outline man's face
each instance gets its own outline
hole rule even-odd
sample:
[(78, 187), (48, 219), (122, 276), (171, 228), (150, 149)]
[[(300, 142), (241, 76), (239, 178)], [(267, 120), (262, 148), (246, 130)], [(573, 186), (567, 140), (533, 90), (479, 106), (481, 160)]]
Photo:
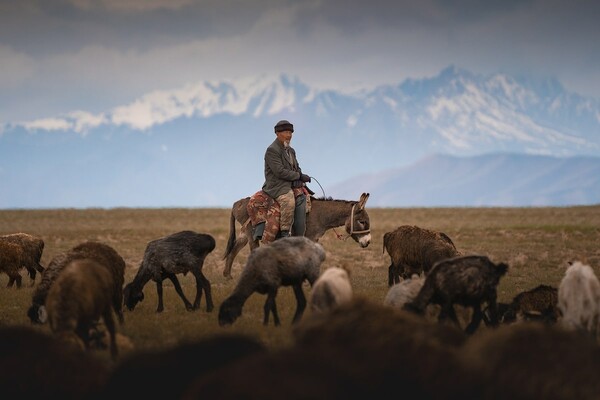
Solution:
[(277, 132), (277, 138), (285, 147), (289, 147), (292, 137), (292, 131), (287, 130), (289, 131), (283, 131)]

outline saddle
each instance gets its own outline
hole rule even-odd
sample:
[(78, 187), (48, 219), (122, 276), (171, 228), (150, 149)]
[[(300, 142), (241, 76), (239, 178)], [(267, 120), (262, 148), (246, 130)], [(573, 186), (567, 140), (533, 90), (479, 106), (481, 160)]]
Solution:
[[(253, 228), (253, 239), (256, 239), (256, 236), (262, 236), (263, 243), (270, 243), (274, 241), (279, 231), (280, 213), (280, 206), (277, 201), (261, 190), (251, 196), (246, 208), (249, 216), (249, 220)], [(293, 188), (295, 198), (304, 193), (307, 197), (306, 213), (310, 212), (310, 196), (308, 191), (305, 191), (305, 187)], [(258, 230), (261, 229), (260, 224), (264, 224), (264, 229), (261, 235), (257, 235)]]
[(262, 234), (262, 238), (263, 242), (268, 243), (273, 242), (279, 231), (280, 207), (277, 201), (261, 190), (251, 196), (247, 205), (247, 210), (251, 224), (253, 228), (253, 236), (255, 236), (255, 231), (259, 225), (264, 223), (264, 230)]

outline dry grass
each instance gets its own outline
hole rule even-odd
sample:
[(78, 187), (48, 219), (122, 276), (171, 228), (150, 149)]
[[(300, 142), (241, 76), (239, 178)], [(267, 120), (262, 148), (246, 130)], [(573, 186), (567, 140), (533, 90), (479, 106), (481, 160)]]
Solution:
[[(165, 311), (161, 314), (155, 314), (157, 303), (155, 284), (150, 281), (144, 289), (146, 299), (132, 312), (125, 312), (125, 325), (118, 330), (132, 339), (137, 350), (169, 346), (184, 340), (211, 336), (227, 329), (246, 333), (259, 338), (269, 346), (275, 348), (287, 345), (291, 339), (290, 323), (296, 303), (290, 288), (281, 288), (278, 298), (278, 306), (282, 320), (282, 327), (262, 326), (262, 307), (265, 297), (255, 293), (245, 305), (242, 317), (230, 328), (220, 328), (217, 322), (218, 306), (233, 288), (248, 254), (247, 248), (240, 253), (233, 266), (234, 281), (222, 277), (224, 262), (222, 258), (228, 235), (229, 209), (93, 209), (81, 210), (66, 209), (61, 210), (0, 210), (0, 234), (24, 232), (41, 236), (45, 242), (42, 264), (46, 266), (52, 257), (86, 240), (101, 241), (114, 247), (127, 262), (125, 282), (131, 281), (143, 256), (144, 249), (149, 241), (180, 230), (192, 230), (210, 234), (217, 240), (217, 248), (206, 259), (204, 271), (212, 285), (216, 309), (211, 313), (206, 313), (204, 298), (199, 311), (187, 312), (168, 280), (164, 282)], [(499, 301), (509, 301), (518, 292), (543, 284), (557, 286), (562, 278), (566, 261), (578, 259), (589, 264), (600, 274), (600, 206), (556, 208), (450, 208), (370, 209), (373, 239), (369, 247), (363, 250), (351, 240), (340, 241), (331, 230), (321, 240), (328, 254), (323, 267), (344, 265), (350, 269), (355, 292), (382, 303), (387, 291), (387, 269), (390, 257), (382, 252), (382, 238), (384, 233), (404, 224), (412, 224), (445, 232), (452, 238), (457, 248), (465, 254), (475, 253), (488, 255), (493, 261), (509, 263), (510, 269), (499, 285)], [(33, 289), (23, 271), (23, 287), (19, 290), (5, 287), (8, 281), (6, 274), (0, 274), (0, 325), (31, 325), (25, 313), (30, 304)], [(189, 275), (179, 278), (189, 299), (194, 297), (196, 281)], [(46, 325), (37, 329), (48, 330)]]

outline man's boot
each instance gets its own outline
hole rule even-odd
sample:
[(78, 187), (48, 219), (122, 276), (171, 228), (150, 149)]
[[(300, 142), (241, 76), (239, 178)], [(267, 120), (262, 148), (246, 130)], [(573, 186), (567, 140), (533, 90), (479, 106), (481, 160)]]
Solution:
[(289, 231), (279, 231), (278, 236), (277, 234), (277, 238), (291, 237), (289, 236), (291, 236)]

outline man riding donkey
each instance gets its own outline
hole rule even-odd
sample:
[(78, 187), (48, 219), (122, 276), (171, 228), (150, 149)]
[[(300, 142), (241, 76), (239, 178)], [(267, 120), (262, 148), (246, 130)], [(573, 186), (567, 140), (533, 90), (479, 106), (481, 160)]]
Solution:
[(263, 245), (269, 243), (278, 238), (290, 236), (303, 236), (306, 228), (306, 213), (310, 211), (310, 195), (314, 194), (305, 184), (312, 181), (309, 175), (303, 174), (296, 157), (296, 152), (290, 145), (294, 129), (293, 124), (286, 120), (280, 120), (274, 127), (276, 138), (266, 150), (264, 158), (264, 169), (265, 181), (261, 190), (253, 195), (250, 199), (247, 208), (253, 228), (253, 240), (262, 240)]

